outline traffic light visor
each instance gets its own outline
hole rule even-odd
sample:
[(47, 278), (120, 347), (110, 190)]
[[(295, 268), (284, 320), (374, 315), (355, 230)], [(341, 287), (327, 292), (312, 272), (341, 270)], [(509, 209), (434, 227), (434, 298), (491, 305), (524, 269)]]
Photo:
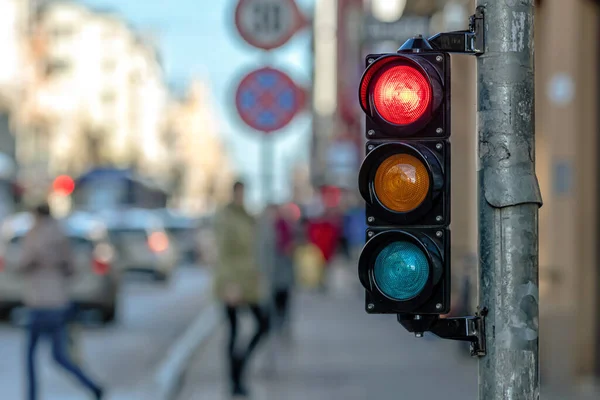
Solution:
[(430, 189), (430, 178), (428, 169), (423, 162), (413, 155), (405, 154), (394, 154), (385, 159), (378, 167), (375, 175), (374, 186), (374, 190), (377, 197), (382, 204), (391, 211), (400, 212), (408, 212), (413, 210), (423, 203)]
[(410, 65), (395, 65), (383, 70), (377, 79), (373, 86), (372, 93), (374, 106), (382, 118), (388, 122), (398, 125), (409, 125), (419, 120), (427, 111), (431, 105), (432, 97), (432, 90), (428, 79), (421, 71)]
[(382, 293), (394, 300), (401, 301), (407, 301), (412, 299), (419, 295), (423, 290), (428, 282), (430, 270), (428, 260), (424, 252), (414, 244), (406, 241), (396, 241), (388, 244), (379, 254), (376, 259), (374, 267), (374, 277), (377, 285)]

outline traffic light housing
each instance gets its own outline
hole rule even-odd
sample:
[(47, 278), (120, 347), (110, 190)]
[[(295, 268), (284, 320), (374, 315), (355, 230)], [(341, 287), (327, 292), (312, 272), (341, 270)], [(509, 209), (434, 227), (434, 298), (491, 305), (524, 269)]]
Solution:
[(411, 43), (407, 48), (388, 54), (374, 54), (366, 56), (366, 69), (360, 82), (359, 93), (360, 104), (366, 115), (366, 155), (359, 173), (359, 191), (366, 203), (367, 241), (360, 256), (358, 269), (360, 281), (366, 290), (366, 309), (368, 313), (387, 314), (440, 315), (450, 311), (450, 123), (451, 99), (450, 57), (448, 53), (437, 51), (428, 46), (413, 48), (416, 43)]

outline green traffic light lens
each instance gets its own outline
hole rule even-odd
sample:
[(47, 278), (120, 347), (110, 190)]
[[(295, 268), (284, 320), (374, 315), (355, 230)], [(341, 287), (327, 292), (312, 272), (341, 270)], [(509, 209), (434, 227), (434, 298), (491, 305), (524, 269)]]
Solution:
[(375, 280), (382, 293), (391, 298), (398, 301), (407, 301), (413, 299), (421, 293), (427, 283), (429, 276), (429, 263), (427, 258), (423, 251), (413, 243), (402, 241), (389, 243), (379, 254), (375, 262), (374, 270)]

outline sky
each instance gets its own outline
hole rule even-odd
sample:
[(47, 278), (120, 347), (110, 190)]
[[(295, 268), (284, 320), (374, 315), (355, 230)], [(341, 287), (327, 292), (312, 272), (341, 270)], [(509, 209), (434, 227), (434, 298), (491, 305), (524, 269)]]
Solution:
[[(207, 83), (210, 88), (219, 130), (232, 157), (240, 177), (249, 183), (249, 201), (256, 206), (264, 197), (261, 192), (261, 164), (260, 155), (265, 146), (262, 134), (246, 126), (239, 118), (235, 110), (233, 99), (236, 86), (243, 75), (266, 64), (284, 70), (300, 85), (307, 87), (310, 83), (311, 47), (309, 30), (305, 29), (283, 47), (268, 54), (245, 43), (238, 34), (234, 22), (234, 10), (238, 0), (82, 0), (83, 4), (114, 10), (137, 29), (157, 35), (167, 80), (171, 86), (180, 88), (195, 77)], [(295, 118), (290, 125), (270, 138), (268, 146), (274, 149), (274, 160), (270, 169), (275, 175), (274, 190), (276, 194), (272, 201), (285, 201), (289, 195), (290, 173), (295, 164), (308, 161), (311, 127), (311, 119), (307, 111)], [(314, 0), (297, 0), (299, 6), (308, 17)]]

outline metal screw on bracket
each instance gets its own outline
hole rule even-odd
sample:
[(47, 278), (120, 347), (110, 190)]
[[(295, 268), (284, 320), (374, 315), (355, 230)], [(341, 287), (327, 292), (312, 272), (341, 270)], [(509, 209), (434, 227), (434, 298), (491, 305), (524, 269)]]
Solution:
[(368, 136), (373, 136), (375, 135), (375, 131), (371, 129), (371, 130), (368, 131)]
[(439, 126), (436, 130), (437, 135), (438, 134), (441, 134), (443, 131), (444, 130), (440, 127)]
[(415, 337), (420, 338), (424, 337), (423, 336), (423, 333), (421, 332), (415, 332)]
[(368, 219), (368, 223), (369, 221), (370, 223), (374, 222), (374, 217), (368, 217), (367, 221)]
[(436, 305), (436, 309), (441, 310), (443, 306), (441, 303), (437, 303)]
[(367, 305), (367, 309), (371, 311), (374, 310), (375, 307), (374, 304), (371, 303)]
[(370, 58), (367, 60), (369, 64), (371, 64), (376, 60), (374, 58)]
[(437, 231), (436, 234), (437, 237), (441, 237), (443, 236), (443, 232), (441, 231)]
[(371, 237), (375, 234), (371, 231), (370, 231), (366, 234), (370, 237)]
[(372, 145), (370, 145), (366, 148), (370, 151), (374, 149), (374, 146)]
[(444, 146), (440, 143), (438, 143), (437, 142), (436, 147), (437, 150), (441, 150), (443, 147)]
[(436, 220), (437, 222), (441, 222), (443, 219), (444, 218), (440, 215), (438, 215), (437, 217), (436, 215)]
[(443, 57), (438, 55), (436, 58), (436, 61), (440, 62), (443, 61)]

